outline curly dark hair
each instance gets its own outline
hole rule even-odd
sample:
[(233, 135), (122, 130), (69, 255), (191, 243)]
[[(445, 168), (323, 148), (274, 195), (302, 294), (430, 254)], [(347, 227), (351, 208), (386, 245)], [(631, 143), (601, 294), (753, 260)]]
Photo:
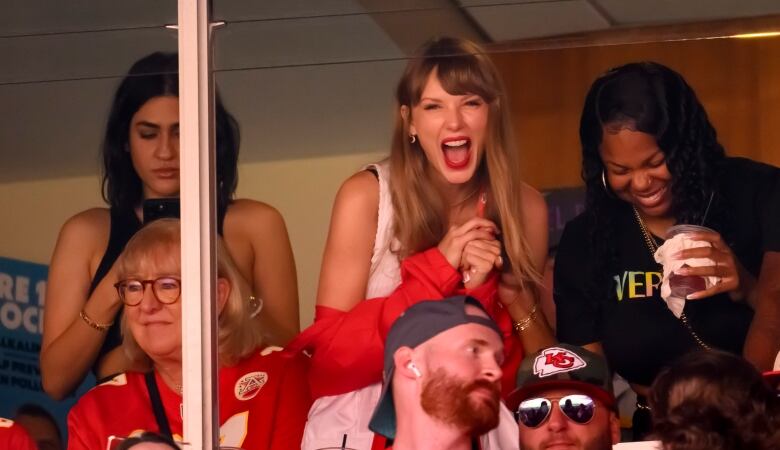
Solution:
[(718, 194), (718, 181), (725, 153), (702, 105), (691, 88), (680, 74), (665, 66), (654, 62), (638, 62), (624, 65), (610, 70), (594, 81), (586, 97), (580, 123), (580, 136), (582, 148), (582, 177), (586, 186), (587, 215), (594, 231), (591, 237), (596, 260), (606, 264), (614, 260), (614, 251), (606, 246), (614, 232), (613, 227), (615, 212), (630, 210), (630, 205), (616, 197), (603, 186), (602, 177), (605, 169), (600, 153), (604, 127), (623, 127), (652, 135), (665, 155), (665, 162), (671, 175), (672, 213), (678, 223), (702, 224), (707, 205), (714, 199), (706, 218), (706, 225), (719, 230), (727, 239), (726, 207)]
[[(106, 126), (102, 147), (103, 172), (102, 177), (102, 194), (105, 201), (113, 208), (123, 211), (128, 211), (138, 206), (143, 200), (142, 183), (134, 169), (128, 149), (130, 123), (134, 114), (150, 99), (161, 96), (179, 96), (178, 75), (178, 55), (174, 53), (155, 52), (140, 59), (134, 63), (116, 91)], [(237, 167), (240, 133), (237, 121), (224, 107), (217, 93), (215, 104), (216, 150), (217, 169), (217, 204), (219, 217), (223, 216), (233, 196), (237, 186)]]
[(652, 385), (649, 399), (654, 425), (654, 437), (661, 440), (666, 450), (766, 450), (780, 448), (780, 406), (775, 392), (763, 379), (760, 373), (748, 362), (742, 358), (727, 352), (710, 350), (696, 352), (686, 355), (661, 372)]

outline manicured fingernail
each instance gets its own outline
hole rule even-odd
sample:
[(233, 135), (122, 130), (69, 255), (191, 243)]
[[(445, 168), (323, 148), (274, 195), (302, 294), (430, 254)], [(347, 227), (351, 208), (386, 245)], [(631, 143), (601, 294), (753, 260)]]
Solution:
[(674, 252), (671, 256), (672, 259), (681, 259), (682, 253), (681, 251)]
[(687, 275), (691, 272), (690, 271), (688, 268), (682, 267), (675, 270), (674, 273), (680, 275)]

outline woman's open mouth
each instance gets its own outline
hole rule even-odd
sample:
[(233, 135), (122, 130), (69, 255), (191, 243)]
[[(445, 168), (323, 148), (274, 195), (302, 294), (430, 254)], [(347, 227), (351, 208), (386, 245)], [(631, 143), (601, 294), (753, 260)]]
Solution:
[(471, 146), (471, 139), (467, 137), (460, 136), (456, 137), (451, 137), (443, 140), (441, 146), (443, 153), (445, 164), (452, 169), (461, 169), (465, 167), (469, 164), (471, 158), (471, 154), (470, 150)]

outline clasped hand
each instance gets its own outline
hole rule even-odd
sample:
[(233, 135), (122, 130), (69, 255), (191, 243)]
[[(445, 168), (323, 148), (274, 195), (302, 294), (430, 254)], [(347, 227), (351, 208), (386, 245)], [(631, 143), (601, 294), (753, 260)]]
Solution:
[(458, 226), (452, 226), (437, 247), (452, 266), (462, 272), (464, 287), (471, 289), (483, 284), (493, 268), (501, 269), (503, 262), (501, 255), (501, 244), (496, 237), (499, 233), (498, 227), (491, 221), (483, 218), (476, 217)]

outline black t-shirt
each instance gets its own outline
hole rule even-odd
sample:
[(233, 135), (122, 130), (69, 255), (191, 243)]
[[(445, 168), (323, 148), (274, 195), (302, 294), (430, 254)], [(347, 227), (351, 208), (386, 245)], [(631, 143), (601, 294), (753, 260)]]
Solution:
[[(661, 268), (653, 259), (631, 209), (623, 207), (612, 214), (614, 234), (611, 244), (616, 252), (616, 261), (606, 267), (606, 272), (596, 273), (591, 246), (591, 222), (585, 212), (566, 225), (556, 254), (554, 280), (554, 294), (557, 310), (557, 333), (560, 341), (580, 345), (601, 341), (610, 366), (630, 382), (648, 386), (662, 368), (687, 352), (700, 348), (690, 332), (681, 321), (674, 316), (660, 296)], [(758, 275), (764, 251), (780, 251), (780, 169), (741, 158), (727, 158), (719, 192), (731, 218), (728, 244), (744, 267), (754, 275)], [(726, 293), (701, 300), (686, 302), (685, 313), (694, 331), (707, 345), (740, 354), (754, 312), (746, 303), (732, 301)], [(610, 285), (594, 287), (594, 279)]]

